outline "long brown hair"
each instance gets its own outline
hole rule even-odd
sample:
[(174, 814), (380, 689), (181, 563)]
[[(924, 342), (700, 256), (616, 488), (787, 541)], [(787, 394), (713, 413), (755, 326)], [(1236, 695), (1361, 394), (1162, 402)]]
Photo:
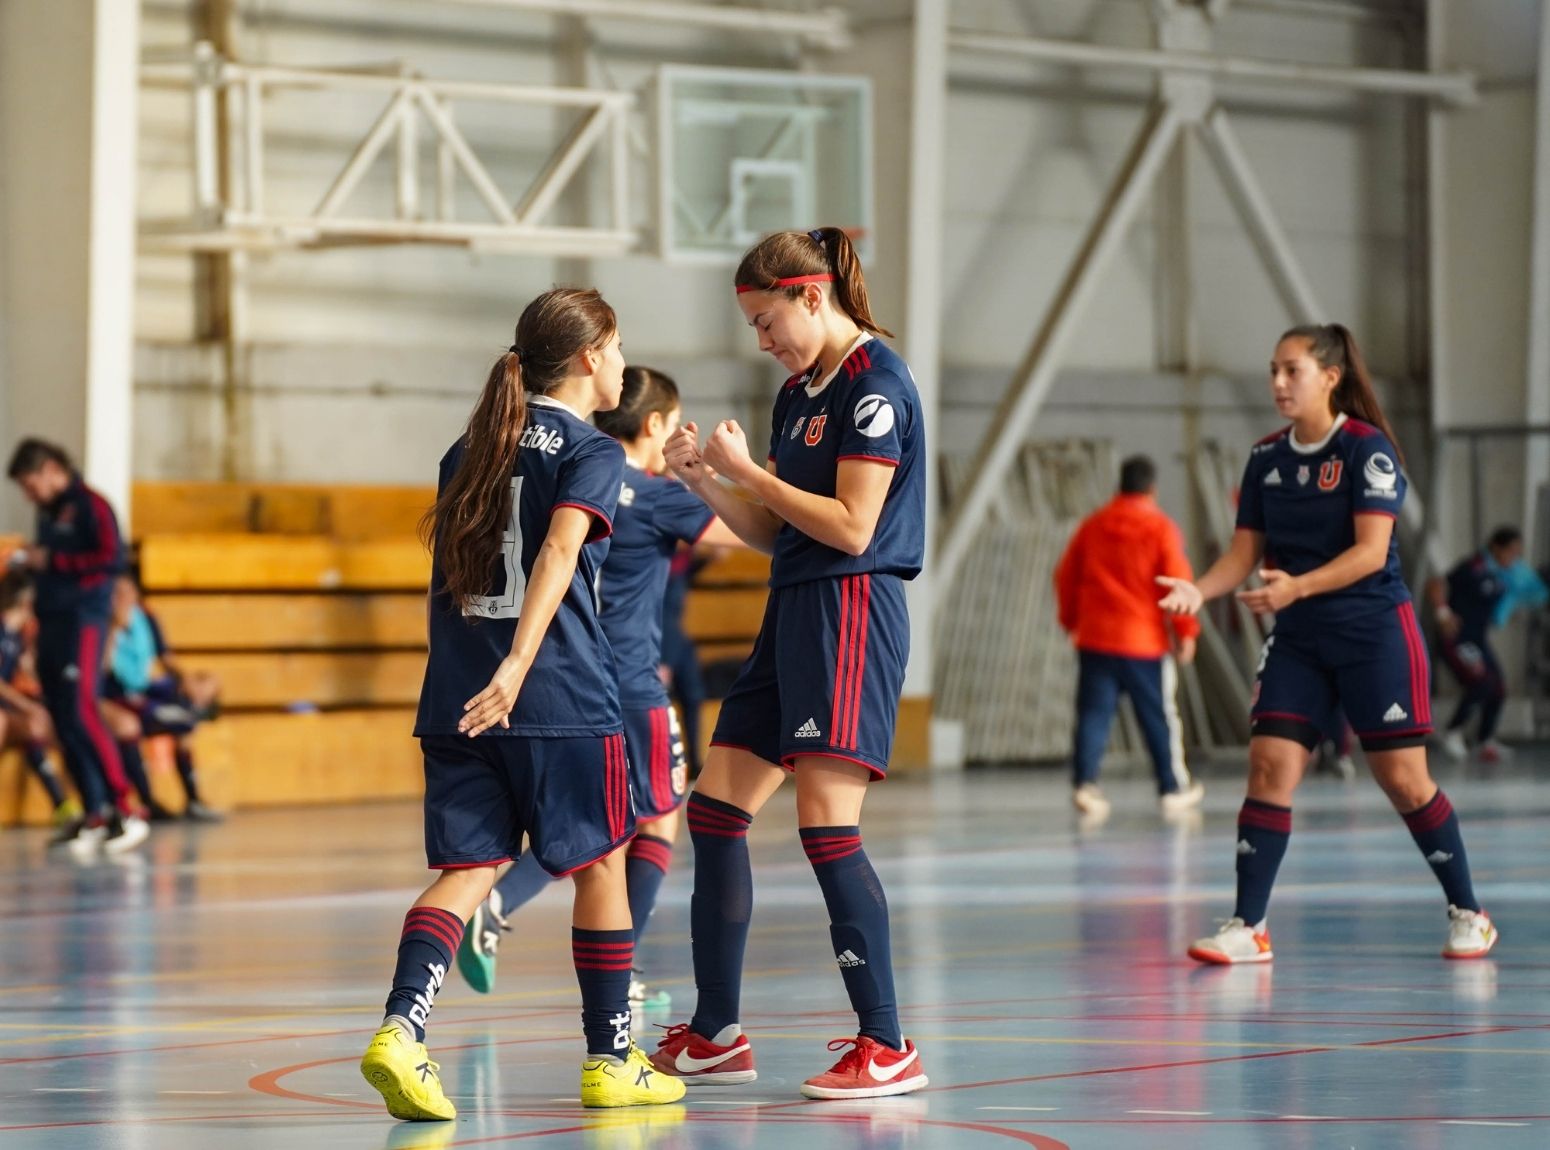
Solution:
[(1303, 325), (1291, 328), (1282, 335), (1281, 342), (1292, 337), (1307, 341), (1309, 355), (1323, 368), (1338, 368), (1342, 373), (1330, 397), (1332, 412), (1363, 421), (1379, 429), (1394, 447), (1400, 464), (1404, 466), (1404, 457), (1395, 435), (1380, 406), (1364, 359), (1352, 333), (1343, 324), (1334, 323), (1323, 325)]
[(876, 335), (891, 337), (892, 333), (878, 324), (873, 317), (859, 257), (847, 233), (839, 227), (821, 227), (808, 232), (786, 231), (769, 234), (744, 255), (733, 281), (738, 288), (782, 293), (793, 300), (802, 293), (804, 285), (782, 285), (778, 281), (800, 277), (829, 275), (833, 277), (833, 297), (837, 306), (861, 328)]
[(464, 450), (455, 471), (420, 524), (421, 538), (437, 552), (447, 592), (460, 610), (488, 592), (496, 556), (511, 513), (511, 483), (527, 415), (526, 393), (548, 394), (568, 377), (575, 355), (604, 346), (617, 330), (616, 314), (595, 289), (556, 288), (539, 296), (525, 308), (516, 326), (515, 344), (494, 363), (460, 440)]

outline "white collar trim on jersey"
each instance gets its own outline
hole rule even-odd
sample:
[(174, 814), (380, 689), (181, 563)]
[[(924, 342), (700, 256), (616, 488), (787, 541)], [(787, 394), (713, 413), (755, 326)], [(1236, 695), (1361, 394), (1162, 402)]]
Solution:
[(809, 384), (804, 389), (809, 397), (815, 397), (823, 392), (838, 374), (844, 364), (857, 349), (874, 337), (870, 332), (862, 331), (858, 337), (847, 350), (833, 371), (828, 374), (821, 382), (815, 385)]
[(561, 410), (584, 422), (588, 422), (579, 412), (567, 405), (546, 395), (534, 394), (529, 394), (527, 400), (530, 406), (546, 407)]
[(1302, 444), (1296, 437), (1295, 431), (1288, 431), (1288, 441), (1293, 450), (1301, 454), (1315, 454), (1324, 450), (1347, 421), (1348, 417), (1345, 413), (1338, 413), (1330, 430), (1319, 442), (1309, 445)]

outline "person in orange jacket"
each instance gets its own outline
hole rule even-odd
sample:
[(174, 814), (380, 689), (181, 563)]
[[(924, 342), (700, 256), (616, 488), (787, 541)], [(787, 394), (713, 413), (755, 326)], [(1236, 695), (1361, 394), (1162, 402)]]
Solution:
[(1156, 773), (1160, 806), (1165, 816), (1199, 805), (1204, 788), (1191, 777), (1184, 760), (1181, 723), (1176, 704), (1177, 664), (1188, 665), (1194, 657), (1200, 623), (1192, 616), (1166, 616), (1157, 605), (1156, 576), (1192, 579), (1179, 528), (1155, 503), (1156, 467), (1149, 457), (1137, 455), (1122, 462), (1118, 495), (1078, 526), (1057, 566), (1055, 577), (1060, 622), (1079, 652), (1079, 675), (1073, 757), (1073, 805), (1085, 815), (1100, 819), (1111, 809), (1096, 780), (1121, 692), (1129, 695)]

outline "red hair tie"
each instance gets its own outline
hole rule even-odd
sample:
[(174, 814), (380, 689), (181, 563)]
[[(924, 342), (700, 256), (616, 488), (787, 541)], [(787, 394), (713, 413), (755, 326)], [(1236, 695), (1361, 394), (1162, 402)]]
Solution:
[(779, 278), (766, 287), (762, 287), (754, 285), (738, 285), (736, 289), (737, 295), (755, 291), (767, 291), (778, 287), (795, 286), (811, 283), (833, 282), (835, 277), (831, 274), (819, 274)]

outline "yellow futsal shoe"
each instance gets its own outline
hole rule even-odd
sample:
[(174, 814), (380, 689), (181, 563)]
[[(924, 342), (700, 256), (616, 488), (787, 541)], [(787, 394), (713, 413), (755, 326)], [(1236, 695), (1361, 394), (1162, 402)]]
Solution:
[(685, 1086), (681, 1080), (658, 1071), (639, 1047), (632, 1044), (627, 1056), (622, 1059), (608, 1055), (588, 1055), (582, 1066), (580, 1093), (583, 1107), (603, 1108), (662, 1104), (677, 1102), (685, 1096)]
[(438, 1075), (439, 1065), (430, 1060), (425, 1045), (415, 1041), (397, 1023), (387, 1022), (375, 1033), (362, 1058), (360, 1068), (363, 1076), (383, 1097), (392, 1117), (408, 1121), (452, 1120), (456, 1115), (455, 1107), (445, 1096)]

